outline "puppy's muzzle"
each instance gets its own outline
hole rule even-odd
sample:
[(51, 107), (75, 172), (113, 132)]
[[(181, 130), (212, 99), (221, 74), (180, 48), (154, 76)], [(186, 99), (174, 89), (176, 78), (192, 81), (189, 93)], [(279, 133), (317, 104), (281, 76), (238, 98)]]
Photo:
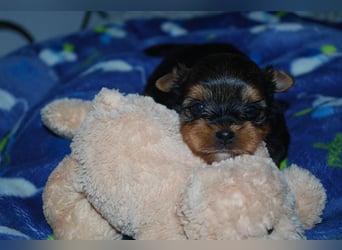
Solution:
[(216, 137), (217, 143), (219, 146), (223, 146), (225, 147), (231, 145), (233, 142), (235, 137), (235, 133), (231, 131), (227, 130), (222, 130), (217, 132), (216, 133)]

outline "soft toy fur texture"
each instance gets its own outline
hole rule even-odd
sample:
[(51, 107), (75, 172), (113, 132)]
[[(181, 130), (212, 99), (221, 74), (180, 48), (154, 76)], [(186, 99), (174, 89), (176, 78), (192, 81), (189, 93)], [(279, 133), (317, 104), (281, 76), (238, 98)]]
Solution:
[(244, 155), (209, 165), (193, 155), (183, 141), (179, 132), (178, 114), (158, 104), (149, 97), (134, 95), (124, 96), (115, 90), (102, 89), (92, 102), (69, 99), (58, 100), (46, 106), (42, 111), (42, 119), (45, 125), (58, 135), (73, 139), (71, 145), (72, 153), (64, 158), (50, 176), (43, 194), (44, 213), (57, 239), (121, 239), (123, 233), (135, 239), (247, 239), (251, 238), (274, 239), (302, 239), (305, 231), (321, 221), (320, 216), (325, 205), (326, 197), (325, 191), (318, 179), (306, 170), (293, 165), (280, 172), (268, 155), (263, 144), (255, 155)]

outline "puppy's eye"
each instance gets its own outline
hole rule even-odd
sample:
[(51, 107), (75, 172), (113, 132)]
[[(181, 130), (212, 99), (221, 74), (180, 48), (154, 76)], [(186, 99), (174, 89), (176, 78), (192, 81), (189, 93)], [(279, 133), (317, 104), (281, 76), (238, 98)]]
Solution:
[(260, 115), (261, 114), (261, 110), (258, 108), (254, 106), (249, 106), (245, 109), (244, 114), (245, 119), (249, 120), (253, 120), (257, 119)]
[(198, 102), (194, 103), (191, 107), (190, 105), (190, 111), (194, 116), (198, 116), (198, 117), (202, 115), (204, 112), (205, 108), (204, 104), (200, 102)]

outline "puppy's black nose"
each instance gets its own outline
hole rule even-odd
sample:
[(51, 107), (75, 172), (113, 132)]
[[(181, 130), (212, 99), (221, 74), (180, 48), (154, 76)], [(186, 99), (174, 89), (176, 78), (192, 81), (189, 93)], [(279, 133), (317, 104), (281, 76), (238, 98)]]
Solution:
[(225, 143), (229, 143), (231, 142), (235, 135), (234, 133), (228, 130), (223, 130), (216, 132), (216, 137), (220, 140)]

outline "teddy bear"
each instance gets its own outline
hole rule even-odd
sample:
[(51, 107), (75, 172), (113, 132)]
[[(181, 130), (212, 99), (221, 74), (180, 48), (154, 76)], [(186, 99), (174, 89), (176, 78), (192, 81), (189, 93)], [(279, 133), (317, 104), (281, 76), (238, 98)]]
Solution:
[(306, 169), (292, 165), (280, 171), (269, 156), (264, 143), (260, 145), (255, 155), (242, 155), (208, 165), (198, 157), (194, 156), (182, 139), (179, 129), (179, 122), (177, 113), (157, 103), (150, 97), (133, 94), (125, 95), (116, 90), (103, 88), (92, 101), (87, 101), (65, 98), (56, 100), (45, 106), (41, 112), (43, 124), (53, 132), (60, 136), (71, 139), (71, 153), (64, 158), (53, 171), (49, 177), (43, 192), (43, 211), (56, 239), (121, 239), (124, 235), (136, 240), (235, 239), (305, 239), (305, 231), (320, 222), (326, 199), (325, 189), (318, 179)]

